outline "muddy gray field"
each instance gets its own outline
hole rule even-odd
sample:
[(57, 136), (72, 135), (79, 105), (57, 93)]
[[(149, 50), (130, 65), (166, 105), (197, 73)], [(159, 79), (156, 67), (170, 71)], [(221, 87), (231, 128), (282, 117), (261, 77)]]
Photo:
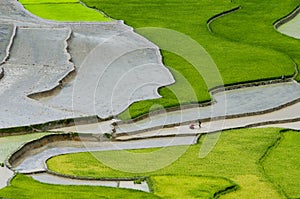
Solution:
[[(58, 23), (41, 19), (27, 12), (17, 0), (3, 0), (0, 6), (0, 23), (5, 23), (0, 30), (0, 36), (1, 60), (7, 58), (5, 63), (1, 67), (4, 71), (0, 84), (0, 99), (1, 103), (0, 112), (0, 128), (4, 128), (43, 123), (51, 121), (84, 116), (97, 115), (102, 118), (106, 118), (121, 112), (135, 101), (160, 97), (157, 88), (174, 83), (173, 77), (169, 70), (164, 66), (158, 48), (146, 39), (133, 32), (133, 29), (127, 26), (121, 21), (116, 21), (104, 23)], [(8, 49), (12, 36), (14, 24), (17, 32), (13, 38), (13, 45)]]

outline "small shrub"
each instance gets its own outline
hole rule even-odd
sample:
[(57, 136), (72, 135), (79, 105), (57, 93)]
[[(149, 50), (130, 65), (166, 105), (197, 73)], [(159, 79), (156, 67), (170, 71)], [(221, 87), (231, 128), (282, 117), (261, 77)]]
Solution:
[(134, 180), (134, 184), (140, 184), (145, 180), (141, 178), (139, 179)]

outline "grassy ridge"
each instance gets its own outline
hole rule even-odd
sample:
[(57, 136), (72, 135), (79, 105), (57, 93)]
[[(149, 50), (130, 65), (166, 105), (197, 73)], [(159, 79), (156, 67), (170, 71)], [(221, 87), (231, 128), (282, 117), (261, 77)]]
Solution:
[[(180, 158), (171, 164), (159, 170), (147, 173), (132, 173), (110, 168), (105, 164), (112, 165), (122, 165), (129, 170), (139, 165), (146, 167), (157, 166), (158, 163), (167, 158), (177, 150), (185, 150), (184, 146), (172, 147), (168, 147), (165, 154), (161, 156), (154, 154), (152, 149), (140, 150), (135, 150), (135, 152), (148, 154), (152, 159), (148, 160), (146, 155), (141, 158), (137, 158), (137, 156), (129, 156), (119, 151), (113, 151), (97, 152), (92, 154), (88, 153), (81, 153), (58, 156), (49, 160), (47, 164), (49, 168), (57, 172), (76, 176), (103, 177), (123, 177), (150, 176), (150, 178), (157, 176), (187, 176), (197, 176), (201, 175), (210, 176), (221, 176), (232, 180), (237, 183), (241, 187), (236, 192), (227, 194), (235, 198), (258, 198), (281, 198), (283, 197), (268, 180), (268, 179), (261, 170), (260, 159), (264, 154), (281, 136), (280, 129), (268, 128), (270, 129), (246, 129), (232, 130), (223, 132), (220, 139), (214, 149), (208, 156), (202, 159), (198, 157), (202, 140), (196, 145), (190, 146)], [(168, 192), (168, 178), (158, 183), (161, 188)], [(184, 179), (178, 179), (178, 187), (174, 187), (174, 192), (181, 187), (180, 182), (184, 183)], [(294, 159), (299, 161), (298, 156)], [(282, 156), (283, 160), (286, 157)]]
[(0, 198), (21, 199), (42, 199), (40, 198), (49, 199), (64, 199), (68, 198), (77, 199), (103, 199), (108, 198), (112, 199), (127, 198), (136, 198), (147, 199), (160, 198), (153, 194), (140, 191), (131, 190), (105, 187), (93, 186), (73, 186), (55, 185), (51, 185), (38, 182), (29, 177), (19, 174), (12, 180), (12, 181), (10, 186), (4, 188), (0, 190)]
[(24, 0), (20, 0), (24, 7), (32, 13), (36, 15), (45, 19), (60, 21), (112, 21), (108, 18), (101, 13), (95, 10), (85, 7), (77, 0)]
[[(293, 60), (297, 62), (300, 58), (299, 51), (300, 42), (282, 35), (273, 28), (273, 23), (294, 9), (300, 3), (295, 0), (289, 0), (287, 1), (275, 0), (271, 2), (256, 0), (246, 1), (231, 1), (217, 0), (213, 1), (203, 0), (168, 0), (163, 2), (156, 0), (148, 0), (141, 2), (134, 0), (103, 0), (99, 1), (91, 0), (82, 0), (85, 4), (103, 11), (108, 15), (116, 19), (123, 19), (129, 25), (135, 28), (148, 27), (161, 27), (175, 30), (187, 35), (196, 41), (206, 49), (217, 65), (224, 82), (224, 84), (233, 84), (258, 80), (279, 78), (283, 75), (288, 76), (292, 76), (295, 72), (295, 65)], [(173, 100), (177, 93), (165, 92), (160, 92), (164, 99), (135, 103), (129, 109), (129, 113), (125, 113), (120, 116), (121, 119), (128, 119), (130, 116), (135, 117), (147, 113), (152, 106), (157, 103), (165, 107), (172, 106), (179, 103), (185, 103), (180, 100)], [(180, 73), (193, 67), (184, 60), (175, 58), (172, 53), (162, 52), (165, 64), (172, 69), (175, 68), (180, 68)], [(186, 93), (189, 102), (202, 102), (208, 100), (207, 88), (204, 81), (199, 81), (198, 87), (194, 89), (198, 98), (194, 97), (195, 93), (192, 92)], [(207, 21), (213, 16), (241, 5), (242, 9), (225, 17), (218, 19), (212, 23), (213, 34), (207, 29)], [(175, 86), (184, 90), (185, 85), (178, 81)], [(189, 73), (188, 77), (194, 77), (195, 73)], [(240, 15), (247, 16), (242, 18)], [(159, 41), (156, 45), (160, 46)]]
[[(12, 181), (10, 186), (0, 190), (0, 197), (22, 199), (51, 198), (72, 198), (76, 199), (103, 198), (111, 199), (118, 198), (160, 198), (196, 198), (209, 199), (222, 194), (223, 192), (235, 187), (235, 184), (225, 178), (198, 176), (156, 176), (151, 178), (151, 182), (155, 184), (154, 190), (153, 194), (135, 190), (94, 186), (77, 186), (53, 185), (41, 183), (19, 173)], [(180, 184), (181, 189), (173, 189)]]
[(283, 134), (282, 140), (280, 141), (279, 145), (275, 147), (265, 159), (263, 163), (264, 168), (267, 175), (271, 178), (273, 182), (283, 190), (288, 198), (300, 198), (300, 193), (299, 189), (300, 181), (300, 166), (299, 162), (300, 158), (300, 133), (298, 132), (289, 131)]
[[(153, 183), (154, 187), (153, 186), (154, 194), (162, 198), (183, 199), (181, 198), (188, 199), (198, 198), (205, 199), (216, 198), (216, 196), (223, 194), (222, 191), (226, 191), (227, 189), (234, 188), (235, 184), (228, 180), (224, 178), (216, 177), (192, 176), (152, 176), (151, 179)], [(232, 191), (231, 189), (227, 191)]]

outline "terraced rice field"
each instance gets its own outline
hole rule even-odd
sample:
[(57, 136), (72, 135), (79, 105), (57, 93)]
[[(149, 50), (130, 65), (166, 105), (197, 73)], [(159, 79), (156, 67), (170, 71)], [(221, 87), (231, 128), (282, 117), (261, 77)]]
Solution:
[(121, 189), (104, 187), (79, 186), (72, 186), (52, 185), (41, 183), (33, 180), (32, 178), (19, 174), (12, 181), (12, 186), (8, 189), (1, 189), (0, 197), (11, 198), (35, 199), (42, 198), (53, 198), (64, 199), (67, 197), (71, 197), (75, 199), (103, 198), (110, 198), (114, 199), (123, 198), (133, 198), (131, 197), (140, 198), (152, 198), (160, 198), (150, 193), (147, 193), (139, 191), (134, 191), (125, 189)]
[[(0, 4), (0, 49), (0, 108), (1, 114), (0, 127), (13, 127), (46, 122), (74, 117), (96, 115), (101, 118), (108, 118), (115, 115), (124, 120), (148, 114), (150, 110), (175, 107), (197, 103), (209, 102), (213, 99), (210, 90), (217, 87), (264, 81), (270, 84), (270, 80), (287, 81), (284, 85), (289, 87), (293, 93), (277, 98), (278, 93), (290, 92), (279, 90), (287, 87), (272, 84), (268, 90), (276, 105), (268, 102), (268, 97), (261, 101), (251, 96), (266, 91), (267, 86), (247, 93), (241, 98), (232, 91), (232, 101), (223, 105), (229, 108), (229, 114), (236, 110), (240, 113), (249, 114), (252, 110), (259, 111), (266, 107), (274, 112), (274, 119), (279, 117), (273, 109), (298, 100), (298, 85), (291, 80), (300, 80), (298, 72), (300, 63), (300, 43), (293, 31), (298, 22), (291, 21), (293, 28), (282, 26), (287, 32), (277, 30), (280, 19), (286, 16), (300, 4), (298, 0), (274, 0), (270, 2), (255, 0), (182, 0), (168, 0), (163, 2), (156, 0), (148, 0), (141, 2), (133, 0), (104, 0), (100, 1), (88, 0), (20, 0), (24, 7), (40, 18), (27, 13), (16, 1), (4, 0)], [(172, 146), (157, 148), (88, 152), (54, 156), (47, 161), (48, 169), (62, 175), (95, 179), (104, 178), (134, 178), (138, 184), (141, 178), (145, 177), (150, 188), (150, 193), (135, 190), (101, 187), (57, 185), (42, 183), (19, 173), (10, 181), (10, 185), (0, 190), (1, 198), (203, 198), (300, 198), (299, 131), (273, 128), (227, 130), (220, 134), (201, 135), (197, 144), (189, 146)], [(0, 138), (0, 164), (18, 147), (28, 141), (44, 136), (49, 133), (38, 133)], [(209, 141), (209, 136), (221, 135), (213, 150), (206, 157), (200, 158), (200, 151)], [(158, 122), (172, 125), (182, 121), (182, 114), (177, 114), (174, 110), (175, 117), (168, 121), (158, 115)], [(181, 137), (176, 137), (177, 141), (192, 143), (197, 133), (187, 135), (181, 131)], [(31, 169), (41, 165), (43, 171), (47, 171), (44, 160), (22, 165)], [(34, 156), (39, 157), (39, 147), (22, 156), (28, 155), (28, 160)], [(283, 117), (293, 121), (299, 121), (299, 117), (289, 117), (289, 106)], [(140, 148), (150, 140), (138, 141), (134, 143)], [(54, 145), (52, 149), (56, 155), (64, 152)], [(174, 153), (180, 151), (184, 152), (182, 156), (173, 158)], [(95, 134), (93, 138), (101, 141), (103, 134)], [(156, 138), (155, 144), (163, 143), (163, 138)], [(1, 187), (9, 179), (0, 179)], [(129, 27), (116, 20), (124, 20)], [(224, 110), (217, 105), (216, 112)], [(138, 123), (134, 123), (133, 131), (137, 129)], [(74, 151), (87, 151), (78, 149), (76, 144)], [(257, 105), (250, 100), (262, 102)], [(150, 136), (158, 136), (149, 131)], [(107, 145), (115, 142), (102, 142)], [(254, 118), (244, 117), (250, 121)], [(271, 118), (266, 117), (266, 123)], [(143, 35), (147, 40), (136, 33)]]
[[(128, 171), (132, 168), (139, 168), (152, 167), (156, 165), (156, 161), (144, 161), (149, 157), (153, 157), (153, 160), (159, 160), (163, 162), (160, 158), (165, 157), (160, 155), (158, 150), (149, 149), (125, 152), (121, 151), (113, 151), (89, 153), (82, 153), (58, 156), (51, 159), (47, 162), (50, 169), (60, 173), (76, 176), (83, 176), (96, 178), (107, 177), (113, 178), (120, 177), (124, 177), (147, 176), (155, 179), (152, 185), (154, 190), (154, 193), (165, 197), (169, 194), (174, 194), (172, 198), (179, 198), (183, 191), (176, 192), (185, 184), (185, 181), (189, 176), (193, 178), (198, 175), (215, 176), (221, 176), (239, 185), (239, 188), (235, 191), (224, 195), (225, 198), (266, 198), (297, 198), (300, 194), (299, 190), (296, 190), (299, 184), (297, 178), (299, 178), (299, 167), (296, 162), (300, 158), (294, 153), (300, 150), (298, 143), (300, 132), (290, 131), (286, 132), (275, 128), (269, 128), (267, 129), (243, 129), (227, 131), (223, 132), (220, 139), (212, 152), (206, 158), (199, 158), (200, 147), (204, 139), (200, 139), (199, 144), (189, 147), (184, 155), (176, 161), (163, 169), (147, 173), (135, 173), (125, 172), (124, 169)], [(201, 190), (188, 185), (185, 189), (195, 197)], [(292, 179), (283, 173), (287, 171), (292, 175)], [(170, 147), (169, 152), (176, 149), (181, 150), (177, 147)], [(140, 158), (134, 154), (137, 153), (145, 154)], [(198, 180), (196, 179), (190, 181), (193, 182)], [(156, 157), (154, 152), (158, 152)], [(164, 177), (159, 177), (162, 175), (167, 175)], [(217, 179), (217, 181), (222, 181), (222, 179)], [(279, 187), (274, 186), (274, 182)], [(173, 182), (176, 177), (176, 183)], [(187, 177), (179, 178), (187, 175)], [(272, 176), (270, 181), (269, 176)]]
[[(185, 34), (195, 40), (205, 48), (216, 64), (223, 79), (225, 85), (269, 79), (292, 76), (296, 74), (295, 67), (295, 63), (299, 65), (300, 56), (299, 51), (300, 41), (298, 40), (281, 35), (274, 27), (274, 23), (279, 19), (287, 15), (300, 4), (296, 0), (284, 1), (276, 0), (271, 3), (257, 0), (253, 1), (246, 0), (232, 1), (197, 1), (191, 0), (183, 1), (173, 0), (162, 3), (156, 0), (143, 1), (143, 4), (137, 4), (133, 1), (129, 0), (120, 2), (119, 0), (98, 2), (91, 0), (84, 0), (87, 6), (98, 8), (114, 19), (123, 19), (129, 25), (135, 28), (152, 27), (161, 27), (175, 30)], [(190, 65), (187, 61), (177, 56), (172, 53), (163, 51), (164, 63), (172, 70), (176, 70), (189, 80), (194, 89), (194, 93), (185, 93), (186, 97), (191, 97), (190, 102), (196, 100), (191, 98), (197, 93), (197, 101), (202, 102), (210, 99), (206, 90), (218, 85), (211, 84), (208, 88), (206, 86), (207, 82), (199, 81), (201, 77), (193, 72), (194, 66)], [(164, 97), (160, 100), (148, 101), (136, 103), (129, 108), (132, 117), (136, 117), (147, 112), (152, 105), (156, 104), (160, 104), (165, 107), (172, 106), (182, 102), (174, 101), (174, 94), (176, 97), (176, 92), (172, 89), (168, 87), (160, 88), (160, 94)], [(234, 12), (209, 20), (214, 16), (237, 7), (241, 7)], [(137, 31), (151, 40), (154, 34), (147, 35), (142, 32)], [(153, 41), (159, 46), (163, 45), (163, 40)], [(183, 90), (184, 85), (177, 81), (176, 85)], [(123, 119), (130, 117), (124, 114), (120, 116)], [(176, 39), (172, 44), (176, 44)], [(206, 28), (209, 24), (210, 29)], [(197, 84), (197, 88), (193, 82)]]

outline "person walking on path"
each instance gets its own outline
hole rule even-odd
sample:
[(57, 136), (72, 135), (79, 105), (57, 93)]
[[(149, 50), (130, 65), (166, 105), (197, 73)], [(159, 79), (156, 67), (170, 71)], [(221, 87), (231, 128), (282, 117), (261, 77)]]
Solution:
[(189, 128), (191, 129), (195, 129), (195, 125), (193, 124), (194, 123), (190, 124)]

